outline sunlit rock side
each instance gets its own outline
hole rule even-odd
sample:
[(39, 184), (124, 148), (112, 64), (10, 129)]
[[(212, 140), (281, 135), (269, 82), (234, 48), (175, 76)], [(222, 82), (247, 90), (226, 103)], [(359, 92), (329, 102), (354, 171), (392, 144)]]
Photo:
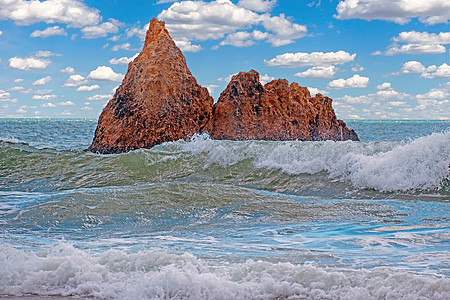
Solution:
[(269, 82), (263, 86), (260, 82), (258, 72), (252, 70), (248, 72), (241, 72), (233, 77), (227, 87), (221, 94), (213, 109), (213, 116), (205, 129), (213, 139), (246, 140), (250, 139), (261, 140), (359, 140), (353, 129), (347, 128), (344, 122), (337, 119), (332, 106), (332, 99), (318, 94), (311, 98), (308, 88), (299, 86), (296, 82), (290, 84), (284, 79), (280, 79)]
[(120, 87), (104, 109), (100, 116), (94, 139), (88, 150), (93, 152), (104, 153), (118, 153), (140, 148), (148, 148), (164, 142), (187, 138), (200, 131), (207, 123), (211, 116), (213, 101), (206, 88), (200, 86), (192, 75), (186, 64), (186, 60), (181, 51), (175, 44), (165, 27), (165, 23), (152, 18), (147, 34), (143, 50), (135, 60), (129, 64), (128, 71)]
[(263, 86), (256, 71), (242, 72), (234, 76), (215, 105), (206, 88), (199, 85), (187, 67), (185, 58), (170, 36), (163, 22), (152, 18), (147, 34), (143, 50), (134, 61), (129, 64), (128, 71), (120, 87), (104, 109), (100, 116), (94, 139), (88, 150), (99, 153), (119, 153), (141, 148), (150, 148), (161, 143), (187, 138), (197, 133), (208, 132), (213, 139), (246, 140), (252, 139), (263, 140), (359, 140), (353, 129), (348, 129), (343, 121), (337, 119), (331, 104), (332, 100), (319, 94), (312, 98), (307, 88), (300, 86), (296, 83), (289, 84), (285, 79), (274, 80)]

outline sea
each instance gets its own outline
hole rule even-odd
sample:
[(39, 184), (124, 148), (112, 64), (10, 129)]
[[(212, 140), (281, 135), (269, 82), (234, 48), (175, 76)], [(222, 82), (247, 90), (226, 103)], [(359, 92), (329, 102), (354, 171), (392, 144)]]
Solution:
[(324, 142), (296, 141), (216, 141), (205, 135), (196, 135), (185, 141), (168, 142), (150, 149), (142, 149), (123, 154), (105, 155), (85, 152), (93, 138), (97, 120), (83, 119), (0, 119), (0, 297), (15, 299), (211, 299), (450, 299), (450, 121), (348, 121), (347, 125), (357, 131), (361, 141)]

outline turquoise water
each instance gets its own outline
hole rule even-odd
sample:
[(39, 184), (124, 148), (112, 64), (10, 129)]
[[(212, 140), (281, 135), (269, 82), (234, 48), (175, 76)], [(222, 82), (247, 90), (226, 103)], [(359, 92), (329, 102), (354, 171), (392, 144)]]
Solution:
[(450, 151), (450, 121), (352, 121), (346, 123), (360, 135), (361, 142), (316, 142), (214, 141), (205, 136), (194, 136), (189, 142), (179, 141), (118, 155), (101, 155), (85, 152), (93, 137), (97, 120), (0, 120), (0, 296), (19, 296), (26, 295), (80, 297), (106, 299), (450, 299), (450, 190), (449, 179)]

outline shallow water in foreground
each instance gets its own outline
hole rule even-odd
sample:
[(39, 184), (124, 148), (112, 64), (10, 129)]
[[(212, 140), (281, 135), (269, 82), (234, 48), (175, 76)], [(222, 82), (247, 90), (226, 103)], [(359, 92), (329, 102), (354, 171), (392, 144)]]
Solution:
[(18, 296), (27, 295), (133, 299), (450, 299), (450, 176), (450, 122), (402, 121), (347, 122), (360, 135), (361, 142), (316, 142), (212, 141), (206, 136), (194, 136), (190, 142), (179, 141), (119, 155), (100, 155), (84, 152), (92, 138), (97, 121), (81, 120), (0, 120), (0, 296)]

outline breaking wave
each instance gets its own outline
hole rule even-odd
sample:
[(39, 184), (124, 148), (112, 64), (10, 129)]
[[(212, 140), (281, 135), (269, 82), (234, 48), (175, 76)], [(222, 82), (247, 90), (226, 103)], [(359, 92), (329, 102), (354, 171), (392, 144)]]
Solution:
[(389, 268), (362, 269), (358, 270), (319, 267), (311, 263), (301, 264), (249, 261), (238, 263), (225, 263), (214, 260), (203, 260), (190, 254), (177, 255), (150, 251), (135, 253), (128, 253), (116, 250), (93, 254), (75, 248), (69, 243), (60, 243), (40, 252), (30, 252), (13, 248), (9, 246), (0, 246), (0, 296), (20, 296), (27, 295), (77, 297), (91, 297), (105, 299), (446, 299), (450, 293), (450, 282), (448, 278), (429, 275), (418, 275)]
[(85, 187), (136, 184), (180, 179), (200, 181), (211, 180), (227, 183), (259, 187), (264, 186), (273, 190), (287, 189), (294, 187), (298, 190), (325, 183), (329, 185), (349, 185), (357, 189), (372, 189), (383, 192), (438, 191), (448, 194), (449, 188), (450, 142), (450, 131), (437, 133), (406, 142), (335, 142), (331, 141), (317, 142), (220, 141), (212, 140), (207, 135), (195, 135), (189, 142), (181, 141), (166, 143), (150, 149), (140, 150), (118, 155), (99, 155), (77, 151), (61, 151), (47, 148), (39, 149), (11, 140), (0, 140), (0, 162), (4, 167), (0, 171), (4, 178), (4, 187), (20, 189), (21, 185), (27, 184), (27, 190), (45, 190), (81, 188)]

